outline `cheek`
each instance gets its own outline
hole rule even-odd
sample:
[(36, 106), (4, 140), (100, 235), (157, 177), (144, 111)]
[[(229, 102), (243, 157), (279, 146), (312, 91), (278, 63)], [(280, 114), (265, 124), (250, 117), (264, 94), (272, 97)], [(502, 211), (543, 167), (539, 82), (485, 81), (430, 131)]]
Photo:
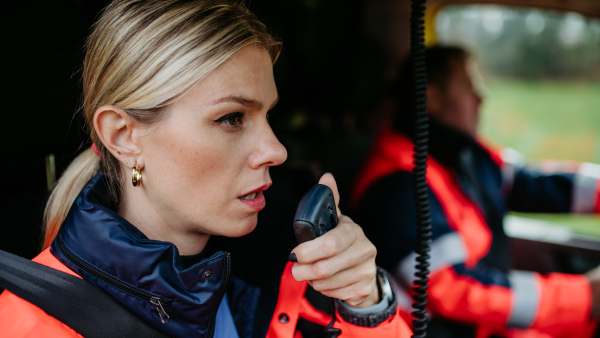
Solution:
[(475, 101), (472, 96), (468, 95), (461, 95), (456, 101), (455, 105), (456, 115), (458, 117), (464, 121), (468, 121), (472, 120), (474, 116), (477, 112), (477, 106)]
[(452, 124), (462, 120), (464, 115), (466, 106), (464, 101), (458, 93), (451, 93), (453, 94), (448, 96), (444, 103), (445, 103), (444, 112), (445, 110), (445, 119)]
[(179, 125), (173, 126), (168, 125), (158, 129), (152, 139), (147, 142), (150, 147), (146, 162), (145, 174), (149, 198), (164, 212), (177, 218), (188, 226), (197, 227), (204, 232), (213, 233), (222, 227), (222, 221), (229, 212), (235, 200), (235, 185), (237, 177), (243, 168), (243, 160), (233, 154), (240, 153), (233, 138), (223, 137), (209, 130), (199, 131), (186, 126)]

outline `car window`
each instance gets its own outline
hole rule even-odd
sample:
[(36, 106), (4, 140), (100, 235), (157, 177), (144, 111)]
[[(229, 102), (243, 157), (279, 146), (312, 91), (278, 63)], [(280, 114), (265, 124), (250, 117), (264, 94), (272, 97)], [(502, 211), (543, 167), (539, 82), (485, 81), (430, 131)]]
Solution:
[(600, 21), (584, 17), (579, 14), (486, 5), (470, 5), (466, 6), (447, 6), (437, 15), (435, 24), (438, 42), (445, 44), (458, 44), (472, 50), (482, 75), (485, 100), (482, 108), (481, 131), (495, 142), (517, 149), (531, 159), (566, 159), (600, 163)]
[[(585, 17), (577, 13), (490, 5), (453, 5), (444, 7), (438, 13), (435, 20), (436, 39), (438, 43), (459, 45), (468, 48), (473, 54), (480, 77), (479, 83), (484, 97), (480, 120), (480, 129), (482, 136), (497, 144), (513, 148), (525, 154), (531, 162), (547, 159), (570, 160), (600, 163), (600, 20)], [(600, 237), (599, 219), (593, 217), (557, 215), (520, 215), (560, 224), (568, 224), (577, 232)]]

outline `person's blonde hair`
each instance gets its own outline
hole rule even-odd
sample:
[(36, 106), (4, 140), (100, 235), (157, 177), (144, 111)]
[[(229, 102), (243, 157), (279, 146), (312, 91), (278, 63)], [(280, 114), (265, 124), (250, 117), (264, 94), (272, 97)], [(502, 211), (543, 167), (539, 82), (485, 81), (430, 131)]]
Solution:
[(87, 50), (83, 68), (83, 105), (82, 109), (91, 138), (103, 157), (97, 157), (91, 149), (86, 150), (73, 161), (57, 183), (46, 206), (44, 217), (45, 234), (42, 248), (50, 246), (76, 197), (91, 177), (100, 172), (106, 175), (112, 200), (118, 205), (122, 192), (121, 185), (125, 183), (120, 163), (101, 143), (92, 123), (95, 110), (104, 105), (111, 105), (121, 108), (138, 121), (149, 124), (159, 121), (165, 115), (167, 107), (212, 71), (246, 46), (254, 44), (267, 49), (274, 64), (282, 46), (269, 35), (264, 25), (246, 8), (241, 4), (224, 0), (118, 0), (111, 3), (103, 12), (96, 23), (86, 45)]

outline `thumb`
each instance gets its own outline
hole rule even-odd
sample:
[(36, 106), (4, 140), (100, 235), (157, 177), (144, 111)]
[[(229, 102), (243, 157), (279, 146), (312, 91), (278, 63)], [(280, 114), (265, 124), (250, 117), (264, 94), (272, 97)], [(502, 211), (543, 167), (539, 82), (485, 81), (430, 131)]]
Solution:
[(332, 190), (334, 198), (337, 211), (338, 217), (342, 215), (340, 210), (339, 207), (339, 200), (340, 198), (338, 190), (336, 181), (331, 173), (325, 173), (320, 179), (318, 183), (327, 186)]

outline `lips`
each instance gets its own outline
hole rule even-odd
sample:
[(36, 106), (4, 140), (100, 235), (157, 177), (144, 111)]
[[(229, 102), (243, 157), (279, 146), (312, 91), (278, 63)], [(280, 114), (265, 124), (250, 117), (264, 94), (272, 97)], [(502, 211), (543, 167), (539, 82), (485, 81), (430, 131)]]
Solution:
[(239, 197), (238, 200), (239, 200), (247, 206), (257, 211), (259, 211), (263, 209), (266, 205), (266, 201), (262, 192), (263, 191), (251, 194), (256, 196), (252, 199), (250, 199), (243, 197)]
[(239, 200), (247, 206), (254, 210), (259, 211), (263, 209), (266, 205), (266, 201), (262, 192), (266, 190), (270, 187), (271, 183), (269, 183), (242, 196), (238, 197), (238, 201)]

